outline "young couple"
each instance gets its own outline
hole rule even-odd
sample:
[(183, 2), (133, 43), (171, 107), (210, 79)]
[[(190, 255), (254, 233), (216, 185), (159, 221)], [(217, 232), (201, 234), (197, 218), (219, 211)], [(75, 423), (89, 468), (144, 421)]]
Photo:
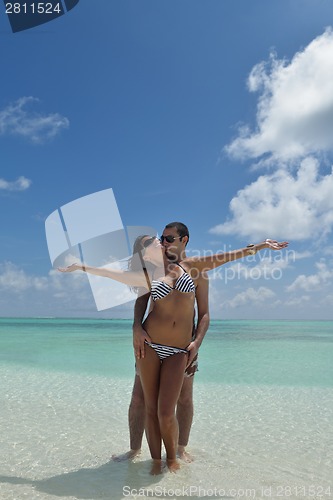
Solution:
[[(111, 278), (136, 288), (141, 295), (136, 301), (133, 331), (137, 371), (129, 412), (131, 450), (126, 457), (133, 456), (139, 452), (144, 426), (153, 463), (151, 473), (158, 474), (162, 471), (161, 450), (163, 441), (165, 447), (167, 466), (173, 472), (179, 468), (177, 453), (187, 459), (185, 451), (192, 421), (193, 411), (192, 393), (193, 377), (196, 367), (196, 356), (209, 324), (208, 299), (208, 282), (206, 272), (224, 264), (257, 252), (265, 248), (279, 250), (287, 246), (287, 242), (280, 243), (274, 240), (269, 240), (237, 250), (203, 257), (187, 257), (185, 249), (189, 239), (189, 231), (183, 223), (173, 222), (166, 226), (160, 240), (153, 236), (148, 235), (140, 236), (134, 244), (133, 254), (128, 271), (92, 267), (87, 265), (75, 264), (58, 270), (65, 272), (82, 270), (92, 274)], [(134, 255), (139, 255), (144, 272), (135, 265)], [(198, 316), (196, 327), (194, 328), (194, 311), (195, 301), (197, 302)], [(149, 298), (151, 303), (148, 315), (141, 326)]]

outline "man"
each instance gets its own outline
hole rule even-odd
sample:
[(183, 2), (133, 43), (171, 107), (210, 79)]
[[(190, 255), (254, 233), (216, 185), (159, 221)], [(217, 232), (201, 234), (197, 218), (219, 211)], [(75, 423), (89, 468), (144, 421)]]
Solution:
[[(209, 324), (208, 291), (208, 280), (206, 274), (202, 273), (199, 277), (195, 277), (197, 310), (198, 316), (196, 325), (193, 331), (193, 340), (187, 348), (190, 352), (180, 395), (178, 400), (176, 413), (179, 427), (178, 456), (187, 461), (192, 461), (186, 450), (193, 418), (193, 388), (194, 374), (197, 370), (197, 353), (208, 328)], [(114, 460), (124, 460), (132, 458), (140, 453), (144, 428), (145, 412), (144, 397), (139, 374), (136, 372), (128, 416), (130, 435), (130, 451), (122, 455), (113, 457)], [(166, 225), (161, 238), (168, 259), (173, 261), (180, 262), (186, 257), (185, 249), (189, 239), (188, 227), (179, 222), (173, 222)], [(134, 309), (133, 336), (133, 343), (136, 359), (145, 357), (145, 340), (152, 341), (142, 326), (144, 316), (149, 302), (150, 294), (147, 293), (137, 298)]]

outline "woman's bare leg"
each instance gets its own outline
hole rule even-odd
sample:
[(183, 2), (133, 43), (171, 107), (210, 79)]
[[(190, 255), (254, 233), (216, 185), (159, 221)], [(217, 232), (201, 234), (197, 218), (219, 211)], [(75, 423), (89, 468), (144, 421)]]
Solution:
[(179, 429), (175, 413), (175, 409), (179, 396), (183, 382), (187, 356), (182, 353), (178, 353), (163, 360), (161, 367), (159, 392), (158, 399), (158, 416), (161, 434), (166, 451), (167, 459), (167, 463), (170, 470), (174, 471), (180, 467), (176, 459)]
[(154, 461), (151, 473), (156, 474), (161, 471), (161, 435), (157, 411), (161, 363), (155, 351), (150, 346), (146, 346), (146, 354), (145, 358), (137, 360), (137, 362), (140, 373), (141, 382), (144, 394), (145, 406), (145, 429), (148, 443), (152, 459)]

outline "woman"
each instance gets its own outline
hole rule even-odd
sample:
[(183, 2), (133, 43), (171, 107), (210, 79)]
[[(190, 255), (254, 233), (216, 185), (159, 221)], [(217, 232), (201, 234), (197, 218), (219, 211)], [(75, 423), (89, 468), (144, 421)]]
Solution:
[[(279, 250), (287, 246), (286, 242), (280, 243), (270, 240), (235, 251), (216, 254), (208, 257), (186, 257), (180, 262), (170, 259), (170, 254), (167, 256), (160, 242), (157, 238), (146, 235), (138, 238), (134, 245), (133, 254), (128, 271), (103, 269), (75, 264), (58, 270), (65, 272), (81, 270), (97, 275), (108, 277), (127, 284), (138, 289), (142, 288), (150, 292), (153, 306), (144, 323), (143, 327), (152, 340), (147, 346), (145, 358), (137, 360), (143, 389), (146, 408), (146, 434), (153, 462), (151, 473), (155, 474), (161, 472), (161, 447), (162, 439), (166, 450), (167, 464), (171, 471), (177, 470), (179, 465), (176, 459), (176, 453), (178, 438), (178, 425), (175, 415), (175, 409), (182, 385), (188, 355), (187, 346), (191, 343), (196, 279), (202, 272), (210, 270), (231, 261), (253, 254), (264, 248)], [(174, 235), (174, 239), (179, 238), (185, 248), (188, 236)]]

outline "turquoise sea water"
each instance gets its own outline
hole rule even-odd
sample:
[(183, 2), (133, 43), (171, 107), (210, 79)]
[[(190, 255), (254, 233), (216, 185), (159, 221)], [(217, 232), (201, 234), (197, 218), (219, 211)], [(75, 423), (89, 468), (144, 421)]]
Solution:
[(128, 434), (127, 413), (131, 394), (134, 371), (131, 325), (129, 320), (46, 319), (27, 319), (1, 318), (0, 323), (0, 500), (100, 499), (115, 500), (126, 498), (290, 498), (333, 499), (333, 322), (271, 321), (212, 321), (200, 351), (199, 372), (195, 377), (194, 392), (195, 413), (188, 450), (195, 456), (194, 463), (183, 465), (177, 474), (166, 474), (153, 478), (149, 475), (150, 460), (149, 451), (144, 439), (142, 454), (132, 462), (117, 463), (111, 460), (111, 456), (128, 450)]
[[(275, 384), (279, 385), (333, 387), (333, 321), (212, 321), (204, 342), (200, 351), (200, 373), (196, 381), (201, 382), (255, 384)], [(67, 372), (99, 374), (109, 377), (131, 378), (133, 374), (133, 356), (130, 320), (44, 319), (0, 319), (0, 363), (39, 368), (45, 370), (58, 370)]]

